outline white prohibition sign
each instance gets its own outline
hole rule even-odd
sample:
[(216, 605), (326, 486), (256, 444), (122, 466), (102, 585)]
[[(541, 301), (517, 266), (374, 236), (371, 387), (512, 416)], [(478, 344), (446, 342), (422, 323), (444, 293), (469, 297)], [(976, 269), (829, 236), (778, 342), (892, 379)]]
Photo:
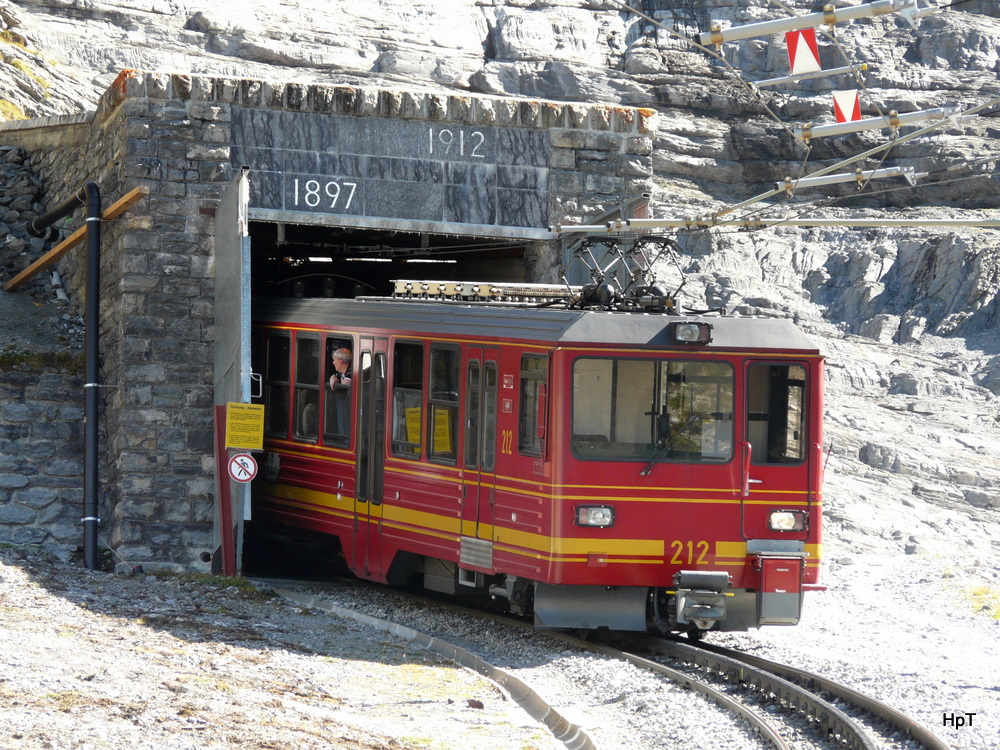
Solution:
[(242, 483), (248, 483), (256, 476), (258, 469), (257, 463), (253, 456), (242, 452), (231, 457), (228, 464), (228, 472), (230, 476), (234, 481)]

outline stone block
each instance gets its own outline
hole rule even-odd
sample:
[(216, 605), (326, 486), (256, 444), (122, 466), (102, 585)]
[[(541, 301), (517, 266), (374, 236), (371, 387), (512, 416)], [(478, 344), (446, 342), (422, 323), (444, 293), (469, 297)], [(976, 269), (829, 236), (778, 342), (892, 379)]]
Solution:
[(638, 118), (638, 113), (635, 109), (616, 107), (611, 110), (611, 119), (612, 129), (618, 133), (630, 133), (635, 130)]
[(354, 106), (350, 113), (360, 115), (373, 115), (377, 113), (379, 104), (379, 90), (371, 87), (362, 87), (357, 90), (357, 94), (354, 100)]
[[(82, 421), (84, 417), (84, 409), (82, 405), (63, 405), (58, 410), (57, 418), (59, 421), (72, 422)], [(82, 399), (82, 392), (79, 397)], [(82, 382), (80, 387), (82, 388)]]
[(24, 488), (11, 492), (11, 502), (39, 511), (60, 500), (61, 494), (58, 490), (50, 487), (40, 486), (26, 486)]
[(540, 123), (542, 108), (541, 102), (534, 100), (523, 100), (518, 104), (517, 120), (517, 124), (526, 127), (538, 127)]
[(146, 540), (151, 544), (169, 548), (173, 548), (179, 546), (182, 540), (182, 531), (177, 524), (163, 523), (152, 523), (147, 525), (146, 534)]
[(307, 88), (304, 84), (293, 82), (285, 85), (285, 104), (288, 109), (295, 110), (301, 110), (306, 108), (307, 102)]
[(17, 423), (25, 422), (23, 423), (31, 422), (38, 418), (41, 409), (36, 405), (21, 403), (0, 404), (0, 420)]
[(76, 545), (83, 546), (83, 537), (84, 535), (82, 525), (71, 523), (46, 525), (46, 529), (53, 539), (62, 544)]
[(320, 113), (329, 113), (334, 110), (336, 105), (334, 92), (329, 86), (315, 85), (310, 85), (305, 88), (304, 95), (304, 101), (301, 108), (305, 111)]
[(159, 73), (144, 73), (143, 78), (146, 94), (151, 99), (165, 99), (169, 97), (171, 90), (171, 78), (169, 74)]
[(230, 158), (230, 147), (212, 144), (199, 143), (188, 146), (185, 152), (185, 158), (193, 161), (204, 160), (219, 161), (228, 163)]
[(191, 98), (192, 90), (192, 77), (188, 75), (174, 74), (170, 76), (170, 94), (173, 99), (185, 101)]
[(496, 124), (497, 120), (497, 104), (496, 100), (481, 98), (475, 98), (472, 103), (473, 122), (477, 124), (487, 125)]
[[(56, 524), (69, 521), (78, 522), (81, 517), (82, 503), (82, 491), (76, 502), (72, 502), (69, 498), (61, 498), (59, 502), (55, 502), (39, 511), (36, 521), (38, 525), (47, 527), (51, 532)], [(80, 527), (76, 526), (77, 533), (80, 533)]]
[(553, 148), (579, 149), (585, 147), (587, 140), (587, 134), (578, 130), (571, 130), (555, 130), (549, 131), (549, 142)]
[(56, 420), (41, 420), (32, 424), (29, 430), (29, 435), (32, 441), (45, 441), (63, 443), (79, 439), (81, 432), (81, 425), (83, 418), (83, 411), (81, 408), (74, 418), (68, 422), (62, 419)]
[(81, 458), (61, 458), (47, 462), (42, 468), (43, 475), (54, 477), (77, 477), (83, 475), (83, 462)]
[(123, 475), (117, 479), (118, 492), (125, 496), (138, 496), (149, 495), (152, 491), (153, 480), (150, 476), (128, 475)]
[[(161, 520), (167, 523), (176, 524), (183, 524), (190, 521), (191, 516), (189, 503), (186, 498), (179, 498), (166, 503), (163, 515)], [(152, 540), (158, 543), (162, 543), (160, 538), (154, 536)]]
[(165, 327), (165, 322), (161, 319), (145, 316), (133, 316), (124, 321), (123, 333), (127, 336), (145, 336), (150, 337), (163, 335)]
[(591, 129), (599, 131), (606, 131), (611, 129), (612, 109), (609, 107), (599, 106), (601, 107), (594, 107), (589, 110), (588, 124)]
[[(240, 87), (241, 81), (237, 79), (223, 78), (218, 78), (216, 81), (216, 97), (219, 102), (229, 104), (236, 103), (240, 92)], [(224, 108), (228, 111), (228, 107)]]
[(182, 530), (181, 535), (181, 540), (185, 548), (197, 548), (212, 549), (214, 544), (214, 539), (212, 531), (202, 526), (190, 526)]
[(257, 80), (247, 79), (242, 79), (237, 82), (234, 103), (250, 107), (257, 107), (262, 105), (262, 82)]
[(286, 107), (285, 98), (285, 86), (283, 83), (271, 81), (264, 81), (261, 86), (260, 99), (258, 106), (269, 109), (283, 109)]
[[(16, 545), (36, 545), (44, 543), (49, 539), (49, 533), (45, 528), (34, 526), (28, 526), (17, 523), (17, 527), (12, 530), (10, 537), (10, 542)], [(4, 523), (0, 520), (0, 524)]]
[(564, 148), (551, 149), (548, 166), (552, 169), (561, 169), (572, 170), (576, 168), (576, 161), (577, 153), (574, 149)]
[(585, 188), (584, 176), (577, 172), (570, 172), (557, 172), (550, 174), (550, 181), (553, 190), (564, 196), (571, 196), (581, 194)]
[(624, 140), (623, 145), (625, 154), (632, 154), (646, 156), (652, 155), (653, 151), (653, 140), (649, 137), (629, 137)]
[(519, 106), (516, 101), (505, 99), (495, 100), (496, 124), (506, 126), (520, 124), (518, 116), (519, 112)]
[(7, 524), (21, 526), (34, 522), (37, 516), (37, 511), (15, 502), (0, 503), (0, 524)]
[(622, 183), (620, 179), (602, 174), (589, 174), (585, 176), (585, 188), (588, 193), (596, 193), (608, 195), (622, 195)]
[(399, 114), (400, 117), (412, 119), (427, 119), (427, 96), (421, 93), (407, 92), (402, 92), (400, 97)]
[(214, 523), (215, 515), (214, 501), (210, 498), (206, 499), (196, 499), (192, 501), (191, 508), (191, 520), (195, 523), (206, 523), (204, 524)]

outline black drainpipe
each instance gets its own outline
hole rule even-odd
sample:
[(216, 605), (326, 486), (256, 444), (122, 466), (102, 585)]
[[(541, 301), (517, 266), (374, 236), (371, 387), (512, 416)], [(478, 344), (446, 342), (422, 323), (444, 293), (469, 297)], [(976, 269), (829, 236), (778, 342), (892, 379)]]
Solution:
[(30, 222), (26, 228), (30, 234), (50, 240), (55, 240), (59, 233), (51, 225), (84, 205), (87, 209), (86, 251), (87, 255), (85, 321), (85, 343), (86, 369), (84, 389), (85, 402), (84, 463), (85, 461), (83, 522), (84, 528), (84, 564), (87, 569), (97, 570), (98, 506), (98, 405), (99, 373), (99, 305), (100, 283), (101, 203), (99, 187), (91, 182), (57, 207)]

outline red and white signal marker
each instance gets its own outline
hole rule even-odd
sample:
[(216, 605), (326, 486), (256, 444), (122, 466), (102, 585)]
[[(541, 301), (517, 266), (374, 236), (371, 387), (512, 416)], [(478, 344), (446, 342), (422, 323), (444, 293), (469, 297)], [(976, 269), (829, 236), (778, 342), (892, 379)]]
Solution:
[(851, 122), (861, 119), (861, 114), (859, 94), (858, 90), (852, 90), (848, 91), (833, 91), (833, 98), (835, 119), (837, 123)]
[(791, 72), (792, 76), (821, 71), (822, 67), (819, 58), (818, 46), (814, 28), (808, 28), (786, 32), (785, 36)]

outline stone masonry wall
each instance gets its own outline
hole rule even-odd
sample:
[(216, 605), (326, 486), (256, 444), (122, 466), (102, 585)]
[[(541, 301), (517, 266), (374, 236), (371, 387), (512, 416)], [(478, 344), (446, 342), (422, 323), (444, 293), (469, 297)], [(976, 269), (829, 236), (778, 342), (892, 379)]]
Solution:
[[(82, 442), (82, 338), (74, 309), (57, 299), (47, 274), (40, 274), (13, 292), (0, 292), (0, 542), (40, 544), (67, 558), (82, 544), (83, 447)], [(25, 150), (0, 145), (0, 281), (5, 282), (28, 266), (45, 248), (45, 241), (28, 235), (26, 225), (43, 211), (39, 201), (42, 180), (28, 167)]]
[(29, 368), (0, 372), (0, 460), (0, 542), (46, 545), (58, 554), (69, 554), (70, 550), (82, 546), (83, 527), (80, 522), (83, 500), (83, 446), (82, 431), (83, 405), (82, 376), (56, 373), (39, 373)]
[[(213, 240), (215, 207), (233, 174), (231, 107), (283, 109), (364, 117), (387, 117), (542, 129), (550, 134), (549, 215), (552, 223), (585, 221), (649, 190), (652, 144), (652, 111), (521, 100), (484, 98), (145, 73), (125, 71), (104, 95), (91, 121), (64, 140), (60, 126), (6, 130), (3, 139), (30, 151), (33, 166), (44, 178), (50, 207), (90, 180), (100, 185), (105, 206), (137, 186), (146, 186), (150, 194), (116, 221), (103, 223), (102, 278), (102, 371), (107, 451), (101, 477), (111, 512), (101, 532), (123, 560), (192, 569), (206, 569), (202, 553), (213, 551)], [(61, 262), (76, 295), (82, 297), (82, 253)]]

